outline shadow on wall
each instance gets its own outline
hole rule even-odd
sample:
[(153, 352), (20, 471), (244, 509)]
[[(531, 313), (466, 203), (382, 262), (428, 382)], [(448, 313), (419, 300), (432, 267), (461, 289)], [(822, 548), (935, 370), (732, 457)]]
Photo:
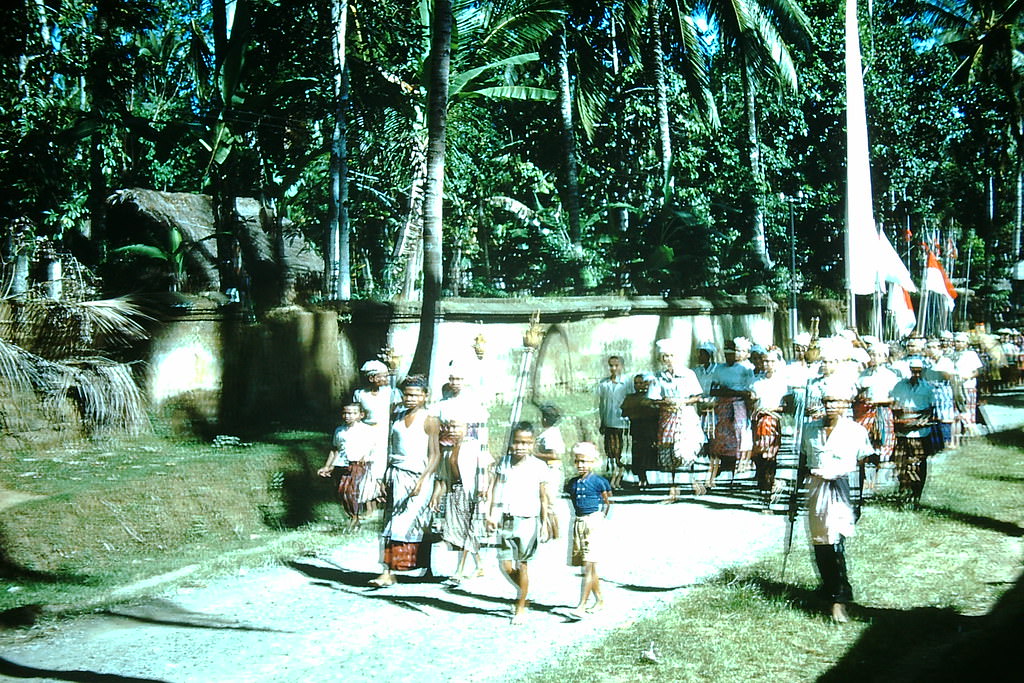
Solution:
[(558, 324), (553, 324), (546, 330), (537, 354), (537, 358), (532, 370), (530, 401), (536, 405), (551, 397), (565, 395), (575, 390), (575, 371), (573, 363), (574, 349), (564, 328)]

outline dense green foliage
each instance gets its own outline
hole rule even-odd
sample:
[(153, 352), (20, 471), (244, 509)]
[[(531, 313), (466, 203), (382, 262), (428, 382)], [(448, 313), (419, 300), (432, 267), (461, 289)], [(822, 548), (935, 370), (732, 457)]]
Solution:
[[(490, 295), (620, 290), (680, 294), (717, 288), (785, 294), (794, 280), (805, 293), (842, 290), (841, 245), (845, 160), (842, 7), (837, 0), (732, 3), (623, 0), (462, 0), (455, 2), (447, 128), (443, 247), (446, 291)], [(342, 107), (335, 93), (333, 0), (297, 4), (263, 0), (41, 1), (11, 9), (4, 24), (0, 76), (0, 173), (6, 190), (0, 204), (0, 229), (11, 235), (5, 257), (32, 251), (40, 237), (50, 238), (93, 268), (126, 255), (115, 248), (145, 240), (106, 231), (104, 199), (123, 186), (257, 198), (282, 214), (315, 245), (325, 245), (332, 132), (336, 115), (345, 118), (347, 206), (353, 296), (387, 299), (399, 294), (420, 233), (432, 2), (347, 2), (347, 95)], [(1019, 248), (1020, 19), (1014, 3), (965, 0), (901, 1), (860, 8), (877, 219), (918, 268), (921, 242), (934, 238), (959, 248), (952, 275), (962, 279), (971, 253), (971, 285), (994, 296)], [(557, 60), (564, 32), (572, 118), (559, 117)], [(789, 209), (794, 209), (797, 278), (789, 274)], [(667, 96), (668, 140), (661, 135), (656, 94), (662, 85)], [(757, 253), (757, 224), (763, 225), (768, 253)], [(652, 26), (659, 26), (660, 52), (653, 52)], [(992, 25), (1003, 41), (992, 44)]]

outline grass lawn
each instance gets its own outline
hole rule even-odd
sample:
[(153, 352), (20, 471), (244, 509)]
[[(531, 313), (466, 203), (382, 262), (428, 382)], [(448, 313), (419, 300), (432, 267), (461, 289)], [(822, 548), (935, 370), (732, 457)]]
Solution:
[[(800, 519), (785, 577), (781, 575), (782, 551), (754, 565), (733, 570), (693, 590), (669, 608), (622, 628), (587, 651), (575, 653), (552, 667), (531, 675), (527, 680), (672, 681), (840, 681), (997, 680), (1020, 666), (1017, 641), (1024, 625), (1024, 586), (1021, 581), (1021, 538), (1024, 521), (1024, 440), (1016, 431), (977, 441), (934, 460), (920, 511), (901, 511), (880, 500), (866, 505), (855, 537), (848, 542), (847, 553), (856, 604), (851, 607), (852, 623), (836, 626), (824, 617), (825, 604), (816, 597), (817, 578), (803, 523)], [(646, 662), (640, 655), (653, 643), (658, 663)]]
[[(266, 434), (248, 444), (229, 439), (213, 443), (154, 437), (0, 454), (0, 612), (25, 605), (46, 605), (57, 612), (71, 612), (125, 597), (121, 587), (187, 568), (182, 581), (325, 550), (379, 531), (377, 522), (352, 532), (327, 480), (315, 475), (326, 458), (330, 435), (325, 431), (285, 431)], [(560, 396), (557, 401), (566, 416), (562, 431), (567, 443), (596, 435), (596, 413), (591, 395)], [(492, 453), (503, 452), (508, 436), (509, 405), (497, 405), (491, 410), (490, 439)], [(541, 424), (536, 406), (527, 404), (521, 417)]]
[(0, 610), (31, 603), (70, 608), (99, 602), (114, 588), (195, 564), (199, 573), (222, 571), (232, 566), (257, 564), (343, 542), (350, 535), (344, 513), (334, 501), (329, 481), (316, 477), (315, 470), (324, 463), (328, 435), (315, 432), (283, 432), (271, 434), (250, 445), (194, 443), (155, 438), (7, 454), (0, 459)]

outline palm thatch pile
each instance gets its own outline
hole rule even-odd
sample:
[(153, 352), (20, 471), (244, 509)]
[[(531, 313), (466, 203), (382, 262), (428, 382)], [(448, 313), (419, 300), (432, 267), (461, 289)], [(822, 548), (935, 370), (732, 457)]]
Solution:
[(148, 336), (141, 322), (147, 317), (131, 300), (122, 298), (94, 301), (57, 301), (31, 295), (0, 300), (0, 429), (4, 436), (21, 443), (82, 436), (101, 436), (119, 433), (138, 434), (148, 427), (145, 399), (135, 381), (129, 364), (113, 358)]

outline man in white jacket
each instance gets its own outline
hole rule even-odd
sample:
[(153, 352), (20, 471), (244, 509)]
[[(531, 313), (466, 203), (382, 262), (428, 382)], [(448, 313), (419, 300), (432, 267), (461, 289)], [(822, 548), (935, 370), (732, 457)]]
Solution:
[(866, 429), (846, 415), (850, 405), (850, 397), (831, 392), (823, 398), (825, 414), (822, 419), (809, 423), (805, 428), (803, 444), (810, 469), (808, 508), (809, 529), (817, 567), (822, 583), (821, 591), (831, 602), (831, 615), (833, 620), (840, 623), (848, 621), (846, 606), (852, 599), (852, 589), (847, 576), (844, 542), (846, 538), (854, 535), (855, 516), (850, 492), (849, 475), (857, 470), (859, 461), (870, 457), (873, 451)]

